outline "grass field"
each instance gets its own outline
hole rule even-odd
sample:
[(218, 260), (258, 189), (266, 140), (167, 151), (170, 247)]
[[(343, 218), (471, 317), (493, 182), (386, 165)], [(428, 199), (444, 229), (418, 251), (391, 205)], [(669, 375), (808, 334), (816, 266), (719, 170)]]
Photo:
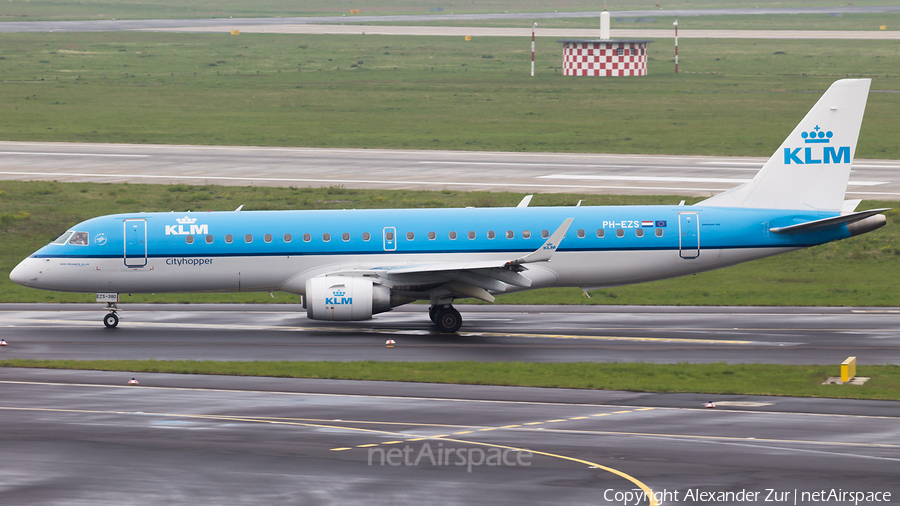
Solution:
[(649, 77), (604, 79), (563, 77), (558, 71), (562, 50), (557, 42), (543, 38), (538, 44), (537, 76), (529, 78), (530, 40), (490, 37), (466, 42), (460, 38), (434, 37), (179, 34), (115, 33), (0, 34), (0, 140), (13, 140), (487, 150), (740, 155), (769, 155), (833, 80), (847, 76), (871, 76), (874, 80), (857, 154), (859, 158), (900, 158), (900, 122), (896, 122), (900, 93), (878, 93), (900, 91), (900, 46), (890, 41), (797, 41), (683, 40), (680, 46), (681, 75), (674, 76), (668, 40), (651, 44)]
[[(92, 302), (95, 295), (48, 292), (21, 287), (8, 280), (8, 273), (18, 262), (75, 223), (102, 214), (141, 211), (232, 210), (244, 203), (245, 210), (418, 207), (514, 206), (524, 195), (514, 193), (353, 190), (336, 187), (320, 188), (295, 188), (65, 183), (0, 181), (0, 302)], [(900, 210), (888, 212), (888, 226), (863, 236), (711, 272), (657, 282), (595, 291), (589, 300), (576, 288), (545, 289), (498, 296), (497, 303), (543, 304), (786, 305), (879, 306), (900, 306), (900, 285), (896, 273), (900, 271)], [(230, 294), (167, 294), (122, 296), (122, 302), (299, 302), (296, 296), (279, 293), (273, 301), (267, 293), (234, 293)], [(549, 194), (536, 196), (531, 205), (570, 205), (582, 198), (585, 205), (676, 204), (682, 197), (652, 197)], [(892, 207), (892, 202), (865, 201), (859, 208)], [(688, 204), (701, 200), (688, 198)]]
[(692, 392), (725, 395), (765, 395), (900, 400), (900, 366), (860, 366), (857, 375), (871, 378), (865, 385), (820, 385), (830, 376), (840, 376), (839, 365), (826, 365), (710, 364), (586, 363), (456, 362), (328, 362), (237, 362), (126, 360), (119, 361), (31, 360), (17, 359), (0, 361), (0, 367), (27, 367), (63, 369), (230, 375), (442, 383), (663, 392)]
[[(596, 11), (604, 8), (593, 0), (556, 0), (551, 4), (526, 0), (442, 0), (436, 4), (414, 0), (377, 0), (362, 4), (353, 0), (323, 2), (312, 0), (268, 0), (264, 2), (250, 2), (235, 0), (220, 0), (215, 3), (196, 0), (94, 0), (87, 2), (80, 0), (8, 0), (0, 14), (0, 21), (89, 19), (148, 19), (171, 18), (316, 16), (323, 15), (349, 15), (352, 9), (360, 10), (362, 15), (405, 14), (430, 14), (430, 7), (442, 7), (445, 13), (537, 12), (554, 11)], [(785, 2), (776, 0), (751, 1), (745, 0), (683, 0), (665, 3), (666, 9), (785, 7)], [(657, 10), (655, 0), (606, 1), (609, 10)], [(815, 7), (844, 5), (842, 0), (791, 0), (790, 7)], [(857, 0), (854, 5), (894, 5), (893, 0)]]

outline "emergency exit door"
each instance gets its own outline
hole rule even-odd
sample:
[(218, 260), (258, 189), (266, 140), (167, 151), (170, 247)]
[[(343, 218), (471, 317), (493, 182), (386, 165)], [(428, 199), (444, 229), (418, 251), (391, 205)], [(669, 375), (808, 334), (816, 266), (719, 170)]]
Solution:
[(396, 227), (385, 227), (383, 230), (383, 247), (385, 251), (396, 251)]

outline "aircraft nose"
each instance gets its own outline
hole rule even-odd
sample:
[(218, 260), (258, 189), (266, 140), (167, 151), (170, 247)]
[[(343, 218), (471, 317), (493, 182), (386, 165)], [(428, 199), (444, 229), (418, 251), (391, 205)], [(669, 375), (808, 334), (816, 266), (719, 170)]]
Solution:
[(36, 259), (28, 258), (18, 264), (10, 273), (10, 280), (17, 284), (24, 286), (32, 286), (37, 279), (37, 269), (34, 260)]

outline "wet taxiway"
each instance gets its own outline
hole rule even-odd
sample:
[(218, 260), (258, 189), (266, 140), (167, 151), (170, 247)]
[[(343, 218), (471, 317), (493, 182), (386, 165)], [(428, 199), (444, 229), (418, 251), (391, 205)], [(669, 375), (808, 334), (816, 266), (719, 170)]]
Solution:
[[(661, 504), (762, 504), (775, 498), (786, 504), (846, 504), (853, 502), (808, 499), (814, 494), (853, 493), (895, 501), (900, 493), (900, 429), (895, 402), (866, 401), (650, 394), (521, 388), (149, 374), (138, 375), (140, 386), (126, 386), (130, 373), (115, 373), (0, 369), (0, 447), (0, 502), (12, 504), (653, 504), (639, 494), (651, 491)], [(721, 403), (718, 409), (703, 409), (706, 399)], [(834, 413), (835, 405), (847, 406), (847, 414)]]
[[(797, 364), (838, 364), (849, 356), (856, 356), (860, 364), (900, 364), (900, 308), (817, 308), (581, 306), (458, 306), (465, 320), (459, 335), (440, 335), (427, 318), (427, 305), (404, 306), (369, 321), (332, 323), (309, 320), (300, 305), (282, 304), (260, 305), (120, 305), (121, 324), (114, 330), (105, 329), (100, 321), (105, 312), (101, 304), (0, 304), (0, 337), (10, 344), (0, 349), (0, 358), (80, 359), (311, 360), (380, 360), (413, 361), (453, 360), (554, 362), (597, 361), (774, 363)], [(398, 345), (388, 350), (383, 344), (392, 338)]]

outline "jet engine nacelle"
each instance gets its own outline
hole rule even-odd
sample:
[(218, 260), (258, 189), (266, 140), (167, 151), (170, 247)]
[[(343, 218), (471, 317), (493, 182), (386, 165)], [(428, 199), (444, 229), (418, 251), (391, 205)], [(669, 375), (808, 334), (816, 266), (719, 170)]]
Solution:
[(308, 318), (319, 320), (342, 321), (354, 321), (370, 319), (375, 314), (391, 310), (391, 293), (388, 287), (374, 283), (371, 279), (359, 277), (333, 276), (309, 278), (306, 283), (305, 299)]

